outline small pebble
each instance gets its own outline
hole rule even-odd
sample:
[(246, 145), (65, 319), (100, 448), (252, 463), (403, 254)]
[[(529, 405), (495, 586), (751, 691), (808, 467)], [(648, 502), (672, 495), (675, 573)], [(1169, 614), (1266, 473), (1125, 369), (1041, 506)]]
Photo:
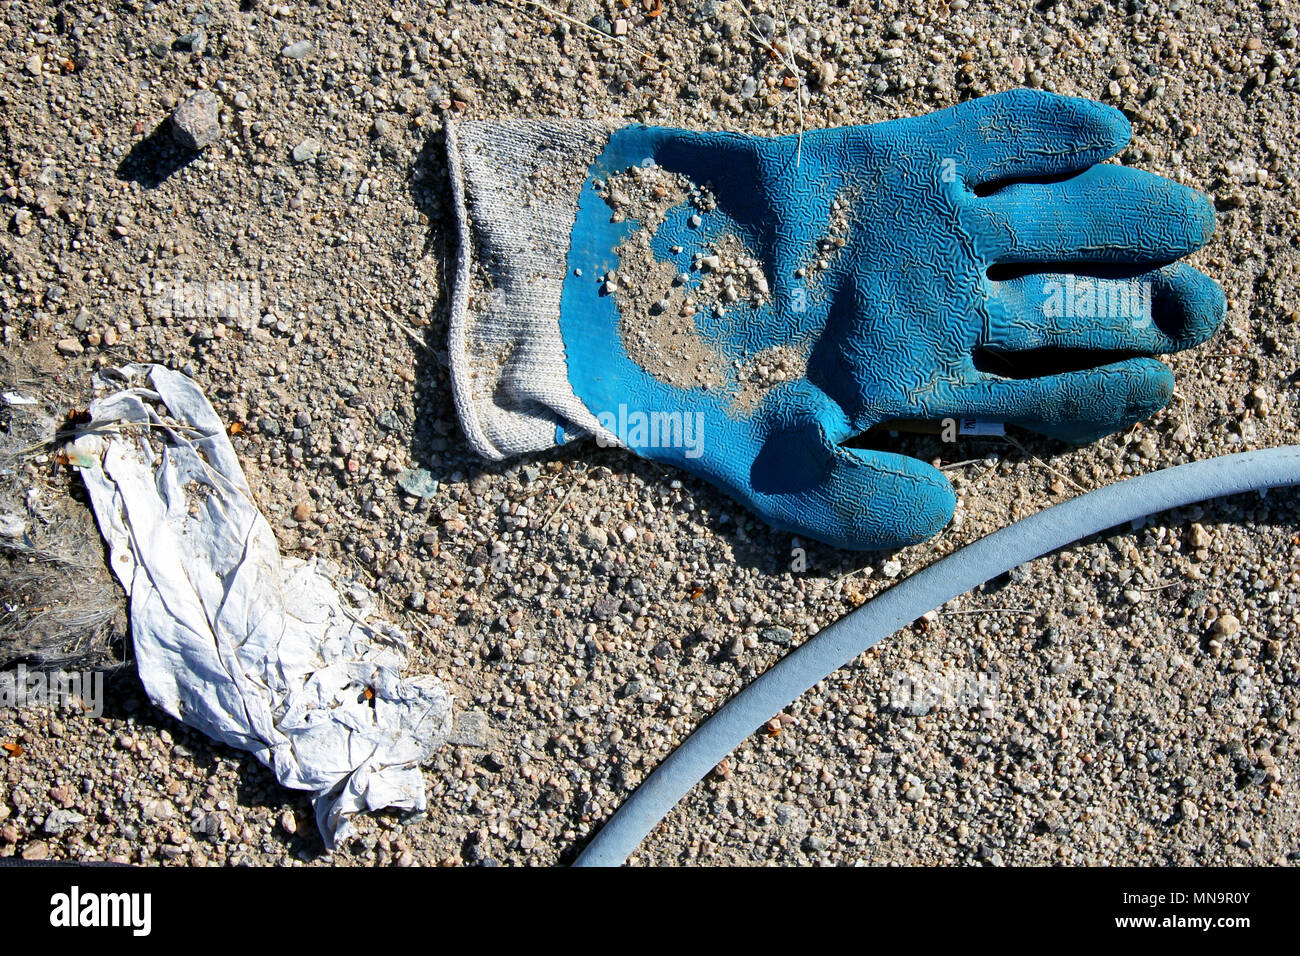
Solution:
[(1227, 637), (1237, 634), (1241, 629), (1241, 624), (1239, 619), (1234, 615), (1229, 613), (1219, 616), (1215, 621), (1213, 627), (1213, 632), (1217, 635)]
[(321, 143), (317, 140), (313, 138), (308, 138), (303, 140), (294, 147), (292, 151), (292, 158), (294, 162), (299, 164), (313, 161), (318, 158), (321, 148)]

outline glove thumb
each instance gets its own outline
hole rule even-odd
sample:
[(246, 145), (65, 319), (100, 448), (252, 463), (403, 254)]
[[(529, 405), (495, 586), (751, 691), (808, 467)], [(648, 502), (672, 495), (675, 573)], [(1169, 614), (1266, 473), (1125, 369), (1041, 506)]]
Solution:
[(829, 441), (820, 427), (810, 425), (774, 433), (767, 438), (751, 469), (752, 507), (770, 522), (791, 531), (849, 550), (873, 550), (906, 546), (932, 537), (950, 521), (957, 501), (951, 485), (939, 470), (916, 459), (891, 453), (840, 446)]

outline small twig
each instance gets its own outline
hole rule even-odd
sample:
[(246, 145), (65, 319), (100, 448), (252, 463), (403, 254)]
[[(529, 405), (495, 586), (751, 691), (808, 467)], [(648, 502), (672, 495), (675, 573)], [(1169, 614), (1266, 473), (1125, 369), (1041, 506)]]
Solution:
[(613, 40), (627, 49), (636, 53), (661, 67), (667, 66), (662, 61), (642, 48), (631, 43), (624, 37), (614, 36), (559, 11), (537, 0), (520, 0), (520, 6), (505, 0), (492, 0), (529, 17), (531, 15), (524, 6), (534, 6), (549, 16), (591, 33), (603, 39)]
[(860, 91), (860, 95), (865, 95), (879, 104), (888, 108), (892, 111), (896, 108), (896, 105), (891, 103), (882, 97), (874, 93), (867, 91)]
[(973, 609), (951, 610), (939, 611), (942, 616), (969, 615), (989, 613), (1005, 613), (1028, 614), (1034, 613), (1032, 608), (1027, 608), (996, 607), (997, 608), (985, 608)]
[(849, 579), (865, 571), (869, 573), (873, 571), (870, 565), (864, 565), (864, 566), (845, 573), (833, 582), (831, 586), (832, 590), (837, 588)]
[[(196, 437), (201, 439), (212, 437), (214, 433), (205, 431), (198, 426), (166, 421), (130, 421), (112, 420), (110, 421), (81, 423), (71, 426), (71, 432), (76, 438), (89, 434), (109, 433), (128, 434), (131, 429), (138, 428), (163, 430)], [(39, 445), (31, 446), (32, 450), (53, 445), (65, 440), (69, 430), (67, 425), (57, 430), (53, 438)]]
[(1195, 435), (1187, 413), (1187, 403), (1185, 399), (1177, 389), (1173, 394), (1173, 399), (1177, 403), (1180, 422), (1187, 431), (1189, 440)]
[[(751, 13), (748, 4), (741, 0), (741, 9), (752, 28), (749, 32), (750, 37), (754, 39), (786, 68), (798, 82), (794, 89), (797, 109), (798, 133), (796, 156), (796, 169), (801, 165), (802, 140), (805, 129), (802, 96), (803, 81), (795, 60), (792, 46), (787, 54), (784, 54), (758, 32), (758, 26)], [(784, 6), (780, 7), (786, 30), (786, 40), (790, 41), (790, 22)]]
[(427, 639), (432, 643), (436, 643), (437, 637), (431, 629), (412, 612), (400, 607), (393, 601), (385, 596), (385, 598), (391, 606), (400, 611), (406, 619), (410, 621), (423, 635)]
[(378, 312), (387, 318), (410, 338), (416, 346), (422, 349), (428, 349), (428, 344), (425, 340), (417, 331), (384, 308), (369, 292), (363, 290), (363, 295)]
[(986, 459), (984, 458), (974, 458), (948, 464), (940, 467), (940, 471), (944, 471), (958, 468), (973, 464), (983, 463)]
[(390, 314), (388, 316), (394, 324), (408, 335), (416, 346), (422, 349), (427, 349), (427, 342), (420, 336), (418, 332), (405, 323)]
[[(380, 601), (393, 609), (404, 620), (408, 619), (428, 639), (435, 641), (436, 637), (428, 627), (410, 611), (389, 597), (381, 588), (376, 587), (369, 592)], [(340, 600), (339, 609), (354, 623), (368, 630), (378, 638), (382, 639), (391, 644), (395, 643), (386, 639), (381, 630), (355, 613)], [(353, 555), (349, 555), (352, 564), (364, 574), (369, 575), (369, 570)], [(401, 631), (400, 626), (391, 620), (384, 623)], [(403, 642), (406, 636), (403, 632)]]
[(802, 142), (805, 129), (805, 123), (803, 107), (804, 78), (798, 70), (794, 55), (788, 11), (784, 3), (778, 0), (778, 4), (785, 26), (785, 33), (789, 55), (787, 66), (796, 79), (796, 85), (794, 92), (797, 110), (798, 126), (798, 133), (796, 155), (796, 170), (801, 166)]
[(1049, 465), (1028, 449), (1020, 442), (1010, 435), (1004, 435), (1007, 441), (1039, 465), (1054, 474), (1059, 478), (1068, 483), (1078, 491), (1086, 493), (1087, 489), (1084, 488), (1068, 476)]
[(541, 527), (541, 531), (546, 531), (559, 513), (568, 503), (579, 486), (575, 483), (568, 490), (557, 506), (551, 512)]
[(970, 480), (969, 487), (973, 487), (980, 483), (984, 478), (997, 469), (999, 462), (996, 462), (987, 468), (979, 475), (975, 478)]
[(545, 479), (540, 487), (531, 489), (526, 487), (519, 495), (511, 496), (508, 499), (513, 503), (519, 503), (538, 496), (552, 489), (562, 476), (562, 474), (554, 474)]

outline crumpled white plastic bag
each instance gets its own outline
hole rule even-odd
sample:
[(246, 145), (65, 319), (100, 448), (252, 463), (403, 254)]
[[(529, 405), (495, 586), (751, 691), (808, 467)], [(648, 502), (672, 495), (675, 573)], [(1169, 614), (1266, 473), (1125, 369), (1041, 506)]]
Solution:
[(157, 365), (129, 365), (115, 373), (127, 387), (90, 405), (91, 421), (68, 449), (69, 461), (81, 471), (115, 572), (130, 597), (132, 635), (139, 677), (154, 704), (211, 737), (253, 753), (287, 787), (312, 791), (318, 824), (330, 849), (351, 832), (346, 817), (363, 809), (425, 809), (426, 798), (420, 769), (451, 731), (451, 697), (434, 676), (400, 677), (406, 659), (405, 638), (396, 628), (370, 616), (374, 598), (355, 582), (340, 597), (335, 577), (323, 563), (281, 557), (272, 529), (257, 509), (223, 424), (195, 381)]

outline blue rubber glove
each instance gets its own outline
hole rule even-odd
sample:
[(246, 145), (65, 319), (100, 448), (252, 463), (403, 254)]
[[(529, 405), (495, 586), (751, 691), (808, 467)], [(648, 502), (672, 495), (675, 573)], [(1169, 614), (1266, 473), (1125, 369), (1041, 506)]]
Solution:
[(955, 497), (943, 473), (915, 458), (843, 445), (881, 422), (974, 417), (1009, 423), (1071, 441), (1089, 441), (1148, 417), (1170, 400), (1173, 374), (1151, 356), (1197, 345), (1214, 333), (1225, 311), (1224, 295), (1208, 277), (1173, 262), (1206, 243), (1214, 229), (1213, 207), (1204, 195), (1154, 175), (1101, 162), (1128, 143), (1131, 127), (1120, 112), (1096, 102), (1016, 89), (919, 118), (772, 138), (634, 126), (611, 133), (582, 186), (569, 243), (558, 318), (571, 390), (600, 427), (589, 430), (649, 458), (682, 467), (724, 489), (774, 526), (850, 549), (879, 549), (918, 542), (938, 532), (951, 518)]

